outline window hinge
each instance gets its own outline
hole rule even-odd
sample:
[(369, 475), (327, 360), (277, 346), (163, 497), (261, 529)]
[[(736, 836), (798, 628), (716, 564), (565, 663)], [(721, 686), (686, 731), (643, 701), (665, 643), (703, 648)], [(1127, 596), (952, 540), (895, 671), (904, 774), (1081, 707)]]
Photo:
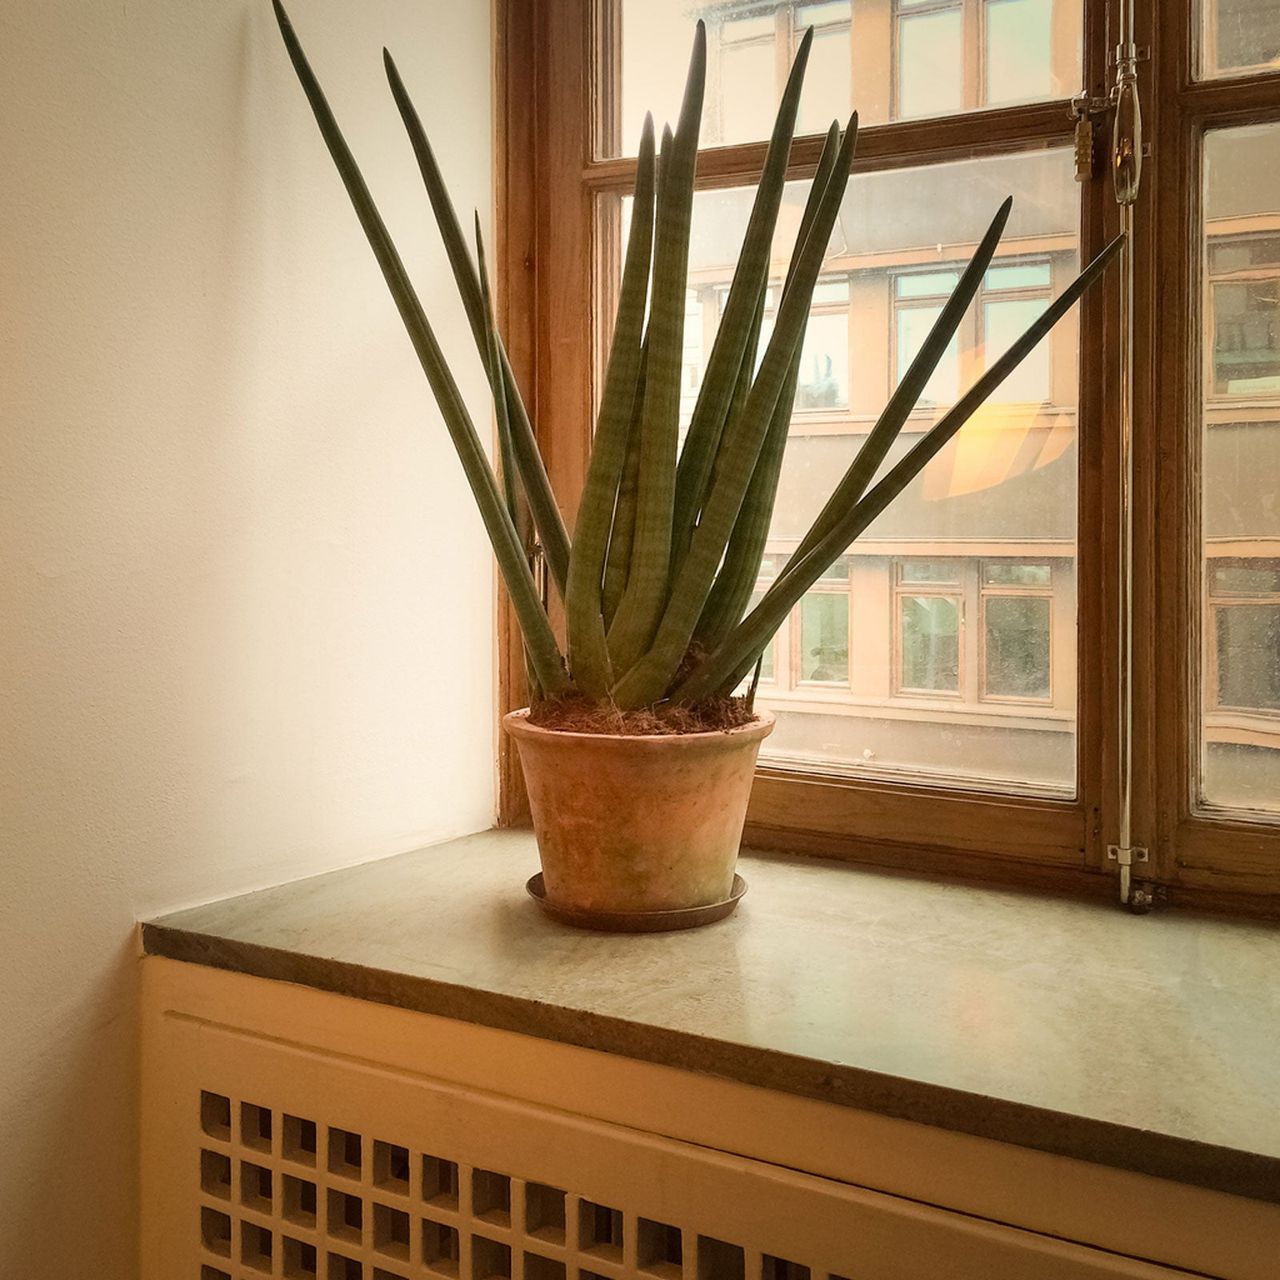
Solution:
[(1109, 845), (1107, 849), (1107, 860), (1118, 863), (1120, 874), (1120, 901), (1136, 914), (1145, 914), (1155, 906), (1155, 895), (1153, 886), (1145, 883), (1134, 883), (1131, 878), (1133, 865), (1149, 863), (1149, 849), (1140, 846), (1128, 847)]

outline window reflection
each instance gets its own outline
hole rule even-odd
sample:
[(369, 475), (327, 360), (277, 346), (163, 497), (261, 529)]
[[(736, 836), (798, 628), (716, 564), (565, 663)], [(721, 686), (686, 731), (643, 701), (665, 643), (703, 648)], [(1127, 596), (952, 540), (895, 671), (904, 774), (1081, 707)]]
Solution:
[(1280, 178), (1273, 160), (1280, 150), (1280, 125), (1267, 125), (1210, 132), (1204, 142), (1204, 204), (1205, 249), (1203, 486), (1204, 592), (1200, 753), (1200, 798), (1209, 805), (1280, 812)]
[(703, 145), (718, 146), (768, 138), (788, 69), (805, 29), (815, 30), (797, 122), (798, 133), (820, 133), (856, 108), (864, 125), (927, 117), (1018, 103), (1068, 98), (1081, 90), (1082, 0), (832, 0), (815, 4), (793, 0), (620, 0), (620, 74), (603, 77), (607, 83), (620, 83), (620, 150), (635, 155), (645, 110), (652, 110), (657, 121), (676, 119), (693, 20), (700, 17), (708, 24), (708, 81), (702, 133)]
[[(1070, 315), (1001, 391), (791, 612), (766, 653), (759, 697), (779, 718), (766, 754), (775, 759), (998, 785), (1006, 779), (1058, 795), (1072, 790), (1075, 764), (1075, 430), (1077, 331)], [(758, 600), (790, 555), (858, 449), (923, 339), (995, 211), (993, 192), (1015, 194), (1015, 211), (999, 254), (886, 466), (915, 443), (1075, 271), (1079, 192), (1068, 154), (1053, 151), (854, 176), (815, 291), (800, 363), (800, 377), (773, 521), (756, 588)], [(720, 322), (751, 205), (751, 190), (717, 188), (696, 195), (691, 239), (686, 388), (696, 388)], [(767, 343), (808, 185), (794, 182), (784, 192), (762, 339)]]

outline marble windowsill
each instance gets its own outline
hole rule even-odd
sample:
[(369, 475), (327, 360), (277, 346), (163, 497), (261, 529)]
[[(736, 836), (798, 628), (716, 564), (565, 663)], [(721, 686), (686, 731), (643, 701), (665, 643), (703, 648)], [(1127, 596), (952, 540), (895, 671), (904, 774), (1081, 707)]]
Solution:
[(142, 928), (146, 951), (664, 1064), (1251, 1197), (1280, 1202), (1280, 931), (1266, 925), (1172, 914), (1136, 918), (1092, 904), (985, 887), (929, 881), (794, 857), (744, 854), (742, 870), (751, 888), (733, 919), (689, 933), (619, 937), (575, 931), (547, 921), (524, 894), (524, 881), (538, 866), (531, 834), (492, 832), (163, 917)]

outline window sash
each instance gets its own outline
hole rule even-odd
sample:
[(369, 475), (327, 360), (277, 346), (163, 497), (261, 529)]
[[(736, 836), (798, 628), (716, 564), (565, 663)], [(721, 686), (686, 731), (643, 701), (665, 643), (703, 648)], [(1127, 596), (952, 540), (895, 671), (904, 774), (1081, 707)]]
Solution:
[[(1163, 159), (1149, 168), (1139, 206), (1136, 365), (1162, 374), (1138, 385), (1135, 426), (1139, 462), (1135, 522), (1138, 555), (1134, 694), (1139, 733), (1135, 766), (1134, 827), (1151, 848), (1150, 877), (1165, 885), (1169, 898), (1248, 908), (1280, 890), (1280, 844), (1274, 824), (1260, 816), (1199, 811), (1192, 800), (1193, 754), (1203, 713), (1191, 668), (1198, 666), (1203, 629), (1197, 509), (1184, 510), (1184, 495), (1194, 492), (1199, 458), (1201, 262), (1184, 229), (1198, 225), (1196, 170), (1203, 131), (1212, 126), (1280, 118), (1280, 75), (1268, 73), (1197, 82), (1191, 11), (1142, 0), (1138, 14), (1140, 44), (1159, 29), (1157, 59), (1142, 69), (1147, 132)], [(596, 75), (595, 50), (617, 46), (616, 12), (609, 0), (559, 0), (554, 6), (499, 1), (500, 96), (499, 115), (505, 147), (499, 304), (518, 376), (528, 386), (556, 491), (571, 519), (590, 440), (591, 374), (598, 370), (601, 340), (580, 300), (589, 296), (596, 314), (609, 312), (591, 264), (607, 279), (620, 251), (614, 230), (598, 214), (599, 197), (630, 191), (635, 160), (609, 159), (614, 70), (608, 59)], [(1116, 824), (1114, 696), (1115, 548), (1090, 535), (1079, 540), (1075, 589), (1079, 620), (1077, 797), (1054, 798), (912, 782), (810, 775), (802, 765), (762, 768), (753, 799), (749, 833), (774, 845), (943, 870), (983, 867), (1110, 895), (1105, 849)], [(1072, 121), (1064, 100), (865, 128), (859, 138), (859, 170), (895, 167), (1071, 143)], [(1079, 326), (1088, 348), (1081, 361), (1079, 529), (1110, 535), (1117, 511), (1116, 427), (1108, 409), (1116, 397), (1115, 286), (1110, 282), (1082, 303)], [(753, 182), (764, 158), (763, 142), (709, 149), (698, 160), (701, 187)], [(1105, 181), (1097, 176), (1082, 193), (1081, 256), (1087, 261), (1114, 231), (1118, 220)], [(1084, 83), (1100, 94), (1110, 82), (1103, 0), (1085, 0)], [(520, 702), (519, 649), (507, 637), (503, 670), (504, 705)], [(816, 164), (821, 138), (797, 139), (788, 174), (805, 178)], [(515, 768), (504, 766), (503, 820), (520, 819), (520, 788)], [(1184, 644), (1168, 643), (1174, 621), (1190, 634)], [(784, 627), (775, 661), (789, 641)]]

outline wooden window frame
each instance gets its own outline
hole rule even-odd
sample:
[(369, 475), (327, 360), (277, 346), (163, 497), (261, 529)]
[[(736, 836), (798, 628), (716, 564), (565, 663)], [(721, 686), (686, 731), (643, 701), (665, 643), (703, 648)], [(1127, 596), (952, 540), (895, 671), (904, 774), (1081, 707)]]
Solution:
[(1151, 745), (1143, 754), (1138, 791), (1142, 806), (1134, 820), (1151, 833), (1152, 874), (1172, 901), (1276, 915), (1280, 904), (1280, 822), (1200, 805), (1195, 799), (1202, 728), (1202, 662), (1205, 622), (1200, 500), (1205, 409), (1205, 347), (1201, 338), (1208, 321), (1203, 265), (1204, 225), (1200, 207), (1204, 135), (1211, 129), (1280, 121), (1280, 78), (1273, 71), (1197, 79), (1200, 10), (1162, 0), (1139, 11), (1138, 40), (1151, 49), (1147, 110), (1149, 132), (1160, 159), (1151, 165), (1147, 215), (1135, 248), (1139, 283), (1135, 329), (1147, 352), (1148, 375), (1139, 382), (1135, 431), (1140, 478), (1135, 495), (1141, 552), (1138, 567), (1138, 617), (1180, 619), (1187, 635), (1181, 644), (1160, 643), (1162, 629), (1152, 625), (1139, 638), (1135, 660), (1140, 731)]
[[(1195, 810), (1191, 802), (1192, 749), (1168, 724), (1198, 725), (1201, 612), (1198, 508), (1185, 500), (1199, 474), (1200, 306), (1198, 184), (1201, 134), (1206, 127), (1280, 119), (1280, 75), (1243, 75), (1205, 83), (1193, 80), (1196, 14), (1171, 0), (1145, 0), (1138, 10), (1138, 42), (1151, 50), (1143, 84), (1148, 136), (1154, 144), (1136, 230), (1135, 587), (1134, 705), (1135, 709), (1134, 829), (1151, 848), (1150, 874), (1170, 900), (1280, 917), (1280, 826)], [(1079, 394), (1077, 521), (1076, 590), (1078, 624), (1077, 796), (1069, 799), (837, 776), (766, 766), (758, 772), (746, 837), (760, 845), (924, 872), (1004, 880), (1108, 899), (1116, 893), (1105, 852), (1118, 824), (1117, 638), (1120, 632), (1116, 565), (1121, 463), (1113, 405), (1119, 402), (1118, 272), (1079, 305), (1080, 332), (1095, 335), (1097, 351)], [(630, 191), (634, 160), (614, 157), (600, 104), (614, 100), (616, 61), (594, 55), (618, 47), (620, 32), (610, 0), (495, 0), (499, 313), (559, 500), (571, 527), (589, 450), (595, 376), (603, 343), (594, 319), (605, 312), (598, 282), (619, 253), (596, 201)], [(1065, 99), (863, 128), (855, 173), (1072, 144), (1074, 122)], [(1094, 97), (1104, 97), (1112, 79), (1107, 56), (1114, 37), (1102, 0), (1085, 0), (1082, 81)], [(697, 163), (700, 188), (740, 185), (757, 177), (766, 148), (754, 142), (705, 150)], [(1101, 172), (1082, 192), (1079, 254), (1087, 262), (1118, 229), (1119, 216)], [(500, 707), (505, 710), (524, 703), (520, 652), (510, 608), (501, 603)], [(527, 805), (513, 751), (500, 748), (500, 819), (505, 823), (527, 822)], [(812, 176), (822, 139), (809, 135), (793, 147), (789, 177)], [(1185, 618), (1189, 643), (1171, 645), (1155, 618)]]

